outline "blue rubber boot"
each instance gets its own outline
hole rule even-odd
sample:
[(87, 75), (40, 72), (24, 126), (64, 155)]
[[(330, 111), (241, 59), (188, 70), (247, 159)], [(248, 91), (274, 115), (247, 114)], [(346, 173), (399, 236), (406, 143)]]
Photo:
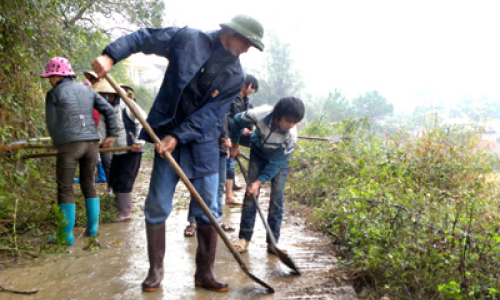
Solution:
[(106, 180), (104, 168), (103, 169), (102, 163), (98, 163), (97, 166), (98, 171), (98, 175), (99, 177), (95, 179), (95, 182), (98, 183), (106, 183)]
[(99, 203), (100, 199), (98, 198), (87, 198), (89, 199), (85, 199), (86, 210), (87, 220), (87, 230), (91, 238), (92, 237), (96, 237), (98, 229), (99, 217), (100, 206)]
[(62, 212), (64, 212), (64, 220), (68, 222), (68, 224), (64, 227), (63, 228), (63, 233), (66, 233), (67, 235), (65, 239), (68, 243), (68, 245), (73, 245), (74, 243), (74, 239), (73, 230), (75, 223), (75, 203), (61, 203), (63, 204), (59, 204), (60, 210)]

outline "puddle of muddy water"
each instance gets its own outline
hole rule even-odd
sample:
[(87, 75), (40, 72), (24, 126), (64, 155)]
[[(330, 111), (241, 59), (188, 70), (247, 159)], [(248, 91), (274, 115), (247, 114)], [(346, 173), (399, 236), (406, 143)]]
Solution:
[[(317, 233), (307, 230), (303, 220), (286, 213), (283, 224), (280, 245), (288, 250), (290, 256), (303, 272), (302, 276), (290, 275), (291, 270), (281, 263), (277, 257), (266, 253), (265, 230), (258, 216), (254, 235), (249, 250), (242, 255), (248, 269), (252, 274), (275, 288), (276, 294), (266, 294), (262, 287), (254, 282), (243, 272), (231, 253), (219, 238), (215, 269), (218, 278), (230, 285), (229, 293), (216, 293), (194, 287), (194, 255), (197, 243), (196, 238), (185, 238), (183, 232), (186, 225), (188, 193), (182, 183), (178, 185), (175, 208), (167, 221), (167, 242), (165, 260), (165, 278), (162, 283), (162, 289), (155, 293), (141, 293), (141, 283), (147, 274), (149, 266), (147, 256), (144, 217), (142, 211), (151, 164), (144, 162), (135, 188), (134, 219), (128, 223), (100, 225), (100, 241), (103, 247), (93, 253), (82, 250), (88, 239), (81, 237), (77, 239), (71, 253), (64, 255), (51, 255), (43, 263), (25, 268), (4, 270), (0, 275), (0, 285), (6, 288), (21, 290), (39, 290), (38, 294), (28, 295), (0, 293), (0, 300), (37, 299), (49, 300), (74, 299), (146, 299), (150, 300), (173, 299), (209, 300), (214, 299), (355, 299), (355, 294), (351, 287), (338, 282), (329, 275), (336, 266), (336, 261), (330, 254), (327, 240)], [(226, 206), (224, 210), (224, 222), (236, 228), (236, 232), (228, 233), (230, 241), (236, 241), (239, 227), (241, 209)], [(267, 208), (268, 200), (268, 192), (261, 198), (262, 208)], [(236, 192), (238, 199), (242, 199), (244, 190)], [(78, 237), (83, 229), (76, 229)]]

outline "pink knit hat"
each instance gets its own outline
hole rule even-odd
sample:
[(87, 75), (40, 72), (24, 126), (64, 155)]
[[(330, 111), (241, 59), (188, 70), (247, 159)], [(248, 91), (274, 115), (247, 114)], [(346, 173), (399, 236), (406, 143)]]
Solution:
[(40, 75), (41, 78), (47, 78), (53, 76), (72, 77), (76, 77), (76, 76), (71, 67), (70, 61), (65, 58), (60, 57), (56, 57), (51, 59), (50, 59), (46, 67), (45, 72)]

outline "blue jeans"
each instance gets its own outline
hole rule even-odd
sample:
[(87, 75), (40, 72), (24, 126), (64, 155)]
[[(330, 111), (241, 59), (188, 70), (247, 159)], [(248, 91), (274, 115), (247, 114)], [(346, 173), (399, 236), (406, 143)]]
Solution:
[[(286, 161), (278, 173), (271, 180), (271, 188), (269, 212), (267, 220), (277, 242), (278, 242), (280, 235), (280, 230), (282, 222), (284, 210), (284, 191), (289, 165), (289, 161)], [(245, 195), (242, 212), (240, 226), (239, 237), (244, 239), (250, 241), (252, 237), (257, 212), (255, 202), (249, 197)], [(258, 177), (262, 169), (267, 165), (269, 161), (255, 154), (251, 150), (250, 155), (249, 169), (248, 172), (249, 184), (252, 184)], [(270, 243), (268, 236), (265, 242)]]
[(225, 161), (227, 161), (226, 167), (227, 169), (226, 174), (226, 178), (232, 180), (236, 179), (235, 178), (235, 162), (234, 158), (231, 157)]
[(222, 217), (223, 213), (223, 203), (222, 199), (225, 191), (226, 175), (226, 165), (227, 161), (226, 154), (221, 153), (220, 157), (219, 168), (219, 178), (218, 193), (217, 197), (218, 207), (218, 217)]
[[(146, 223), (150, 225), (156, 225), (165, 222), (172, 210), (172, 201), (177, 183), (180, 180), (175, 171), (170, 165), (167, 159), (161, 158), (156, 152), (150, 182), (149, 192), (145, 204), (145, 215)], [(189, 179), (213, 215), (219, 220), (217, 216), (217, 191), (219, 176), (218, 173), (204, 177)], [(210, 220), (205, 215), (195, 200), (191, 199), (192, 204), (190, 206), (191, 211), (195, 219), (197, 224), (207, 225), (211, 224)], [(180, 154), (175, 150), (172, 155), (177, 162)]]
[[(216, 218), (217, 219), (222, 217), (223, 213), (223, 204), (222, 199), (224, 194), (226, 178), (226, 159), (227, 161), (226, 154), (221, 153), (220, 157), (219, 166), (219, 181), (217, 195), (217, 214), (213, 214)], [(190, 205), (188, 215), (188, 222), (191, 223), (197, 223), (193, 214), (191, 213), (192, 211), (191, 207), (195, 201), (193, 198), (190, 202)]]

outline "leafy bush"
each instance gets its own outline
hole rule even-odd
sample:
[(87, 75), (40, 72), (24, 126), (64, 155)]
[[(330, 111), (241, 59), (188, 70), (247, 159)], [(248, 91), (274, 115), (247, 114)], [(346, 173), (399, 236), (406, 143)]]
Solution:
[[(25, 0), (15, 1), (3, 1), (0, 5), (0, 93), (0, 145), (19, 139), (48, 136), (45, 125), (44, 104), (45, 94), (50, 88), (48, 81), (39, 77), (49, 59), (56, 56), (66, 57), (71, 61), (75, 72), (81, 77), (81, 72), (89, 70), (91, 60), (101, 53), (102, 49), (110, 40), (107, 33), (102, 30), (92, 18), (102, 20), (101, 11), (120, 11), (120, 16), (137, 25), (154, 25), (159, 26), (164, 5), (157, 1), (129, 1), (113, 3), (100, 1), (91, 3), (73, 2), (64, 3), (58, 0), (37, 1)], [(54, 233), (61, 224), (57, 212), (53, 207), (56, 202), (55, 161), (49, 158), (28, 160), (26, 176), (17, 175), (14, 169), (16, 160), (24, 151), (16, 152), (0, 152), (0, 255), (18, 255), (37, 248), (44, 243), (47, 235)], [(111, 221), (116, 211), (113, 200), (104, 196), (102, 204), (101, 222)], [(130, 83), (123, 63), (113, 67), (113, 75), (119, 82)], [(82, 199), (77, 192), (75, 196), (77, 207), (77, 226), (81, 226), (85, 219)], [(145, 91), (141, 91), (143, 96), (151, 96)]]
[(300, 142), (292, 165), (295, 169), (289, 181), (290, 191), (295, 198), (315, 207), (315, 218), (319, 226), (332, 235), (349, 273), (358, 286), (370, 285), (376, 293), (389, 294), (398, 299), (499, 299), (500, 279), (498, 272), (500, 265), (500, 238), (498, 220), (498, 188), (492, 179), (493, 168), (498, 165), (498, 159), (486, 151), (477, 135), (455, 128), (436, 127), (417, 133), (400, 133), (385, 141), (366, 135), (361, 125), (351, 136), (350, 141), (332, 146)]

